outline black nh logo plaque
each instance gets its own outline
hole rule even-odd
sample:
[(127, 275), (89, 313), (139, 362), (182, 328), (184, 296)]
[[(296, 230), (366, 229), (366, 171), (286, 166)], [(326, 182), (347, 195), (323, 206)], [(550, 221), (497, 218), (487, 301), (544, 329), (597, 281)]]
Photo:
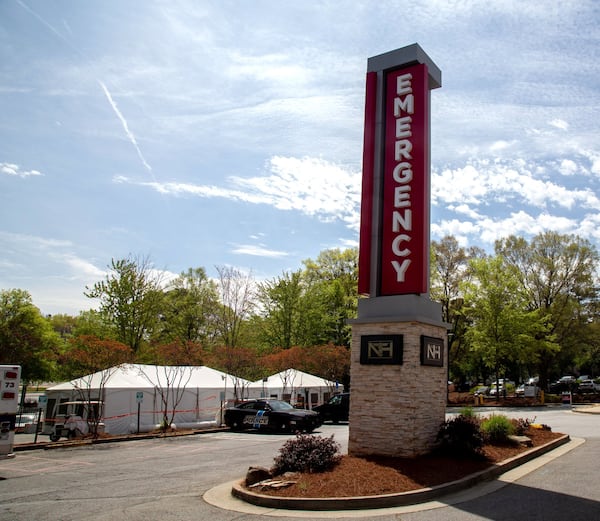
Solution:
[(393, 364), (398, 365), (402, 364), (403, 358), (403, 335), (368, 335), (366, 336), (361, 336), (361, 341), (360, 364)]
[(443, 366), (444, 362), (444, 343), (443, 339), (424, 336), (421, 336), (421, 365), (438, 366)]

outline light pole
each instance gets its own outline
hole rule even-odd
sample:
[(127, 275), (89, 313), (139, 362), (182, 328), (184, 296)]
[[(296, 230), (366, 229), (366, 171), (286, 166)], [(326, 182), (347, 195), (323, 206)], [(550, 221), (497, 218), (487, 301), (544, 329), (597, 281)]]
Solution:
[(224, 382), (224, 388), (223, 395), (221, 401), (221, 418), (220, 425), (223, 425), (224, 421), (224, 408), (226, 400), (226, 388), (227, 376), (225, 375), (221, 375), (221, 377)]
[(447, 395), (446, 404), (450, 403), (449, 402), (449, 392), (450, 370), (450, 353), (452, 340), (454, 336), (454, 332), (450, 330), (447, 334), (447, 355), (446, 359), (447, 369), (447, 378), (446, 385)]
[(266, 398), (265, 391), (265, 384), (268, 380), (268, 378), (263, 378), (262, 381), (262, 391), (261, 398)]

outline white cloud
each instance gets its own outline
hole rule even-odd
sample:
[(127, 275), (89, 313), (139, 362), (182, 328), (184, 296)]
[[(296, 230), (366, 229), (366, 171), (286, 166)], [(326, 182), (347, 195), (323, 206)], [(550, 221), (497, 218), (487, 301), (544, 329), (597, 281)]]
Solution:
[(462, 221), (455, 219), (445, 220), (445, 219), (435, 223), (431, 223), (431, 234), (433, 239), (440, 239), (448, 235), (454, 236), (461, 246), (465, 246), (472, 242), (468, 239), (478, 234), (479, 230), (477, 224), (470, 221)]
[(345, 239), (341, 238), (343, 239), (339, 239), (339, 242), (342, 248), (358, 248), (359, 244), (359, 240)]
[(255, 56), (234, 52), (229, 55), (230, 60), (226, 71), (238, 81), (245, 76), (271, 84), (275, 83), (290, 88), (297, 89), (307, 83), (310, 74), (306, 68), (296, 63), (290, 63), (290, 56), (286, 54), (266, 54)]
[(548, 123), (552, 126), (557, 128), (561, 130), (568, 130), (569, 126), (569, 125), (566, 121), (559, 119), (555, 119), (551, 121)]
[(500, 140), (495, 142), (490, 146), (490, 151), (493, 152), (499, 152), (504, 150), (510, 147), (512, 143), (504, 140)]
[[(536, 217), (522, 210), (511, 214), (505, 218), (498, 218), (486, 217), (476, 221), (442, 220), (438, 223), (432, 223), (431, 230), (433, 238), (439, 239), (446, 235), (454, 235), (461, 245), (473, 244), (492, 246), (497, 239), (513, 235), (529, 237), (547, 231), (553, 231), (563, 234), (577, 233), (582, 228), (575, 219), (551, 215), (547, 213), (540, 213)], [(593, 228), (593, 219), (585, 225), (589, 228)]]
[(286, 252), (282, 251), (272, 250), (260, 245), (237, 245), (232, 249), (232, 253), (242, 255), (246, 255), (262, 257), (273, 258), (281, 258), (290, 255)]
[(0, 173), (8, 175), (15, 176), (23, 178), (34, 176), (40, 176), (44, 174), (36, 170), (21, 170), (20, 166), (16, 164), (10, 163), (0, 163)]
[(463, 167), (454, 169), (444, 169), (439, 173), (433, 172), (431, 189), (432, 203), (436, 204), (439, 202), (451, 203), (480, 204), (489, 191), (487, 180), (473, 165), (469, 164)]
[[(544, 164), (528, 163), (522, 160), (471, 160), (467, 165), (453, 169), (445, 169), (438, 173), (434, 171), (432, 175), (432, 200), (434, 204), (446, 203), (450, 205), (463, 204), (486, 206), (493, 202), (515, 201), (521, 204), (525, 203), (543, 209), (549, 205), (570, 209), (579, 204), (591, 208), (599, 208), (600, 200), (588, 189), (569, 189), (555, 182), (539, 179), (538, 176), (551, 168), (556, 171), (552, 164)], [(572, 160), (566, 160), (561, 163), (561, 168), (577, 169), (577, 164)]]
[(481, 217), (481, 214), (480, 214), (465, 204), (455, 205), (449, 205), (448, 209), (467, 216), (473, 219), (477, 219)]
[(578, 166), (573, 160), (567, 159), (563, 159), (560, 163), (560, 173), (566, 176), (570, 176), (576, 174), (578, 170)]
[(101, 279), (106, 275), (106, 271), (99, 268), (89, 261), (70, 254), (56, 254), (55, 257), (58, 261), (62, 261), (72, 269), (75, 278), (87, 281), (93, 279)]
[(586, 238), (590, 240), (600, 242), (600, 213), (596, 213), (592, 214), (589, 214), (584, 217), (579, 224), (575, 232), (582, 237)]
[(359, 220), (358, 209), (360, 201), (361, 179), (359, 173), (355, 173), (322, 159), (306, 157), (300, 158), (274, 156), (267, 162), (267, 175), (245, 178), (234, 176), (228, 177), (231, 189), (212, 185), (201, 185), (186, 183), (137, 182), (123, 176), (116, 176), (113, 180), (117, 183), (127, 183), (150, 187), (160, 193), (174, 196), (189, 195), (201, 197), (217, 197), (257, 204), (265, 204), (284, 211), (294, 210), (310, 216), (315, 216), (321, 220), (327, 222), (338, 220), (345, 222), (352, 229), (358, 229)]
[(251, 192), (263, 194), (276, 208), (284, 210), (298, 210), (308, 215), (315, 215), (327, 221), (337, 219), (348, 222), (353, 222), (353, 214), (360, 200), (360, 175), (346, 170), (336, 165), (320, 159), (306, 157), (301, 159), (288, 157), (275, 156), (270, 159), (268, 168), (272, 173), (267, 176), (248, 178), (232, 177), (235, 184), (249, 188)]

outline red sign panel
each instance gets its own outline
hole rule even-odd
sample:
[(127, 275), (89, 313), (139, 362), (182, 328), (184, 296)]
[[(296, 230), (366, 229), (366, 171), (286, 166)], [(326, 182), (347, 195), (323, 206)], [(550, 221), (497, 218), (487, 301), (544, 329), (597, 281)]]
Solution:
[(386, 77), (384, 160), (381, 235), (381, 254), (380, 295), (421, 294), (428, 292), (429, 190), (428, 160), (429, 156), (428, 72), (426, 64), (421, 64), (389, 72)]
[(361, 205), (361, 221), (360, 230), (358, 294), (370, 294), (371, 257), (371, 253), (373, 246), (372, 238), (373, 230), (372, 226), (374, 165), (375, 155), (376, 112), (377, 94), (377, 74), (372, 72), (367, 74), (366, 85), (365, 114), (365, 120), (363, 154), (363, 171)]

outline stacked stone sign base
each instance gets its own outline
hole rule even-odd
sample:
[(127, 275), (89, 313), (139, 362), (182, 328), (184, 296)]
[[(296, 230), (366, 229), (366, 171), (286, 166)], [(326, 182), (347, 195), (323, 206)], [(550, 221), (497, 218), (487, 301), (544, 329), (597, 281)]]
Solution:
[[(426, 297), (413, 295), (403, 295), (360, 300), (358, 318), (352, 322), (351, 373), (351, 393), (349, 427), (349, 454), (356, 456), (374, 455), (396, 457), (413, 457), (431, 452), (439, 429), (445, 418), (447, 387), (446, 325), (441, 320), (441, 308)], [(392, 351), (399, 348), (402, 352), (400, 361)]]

